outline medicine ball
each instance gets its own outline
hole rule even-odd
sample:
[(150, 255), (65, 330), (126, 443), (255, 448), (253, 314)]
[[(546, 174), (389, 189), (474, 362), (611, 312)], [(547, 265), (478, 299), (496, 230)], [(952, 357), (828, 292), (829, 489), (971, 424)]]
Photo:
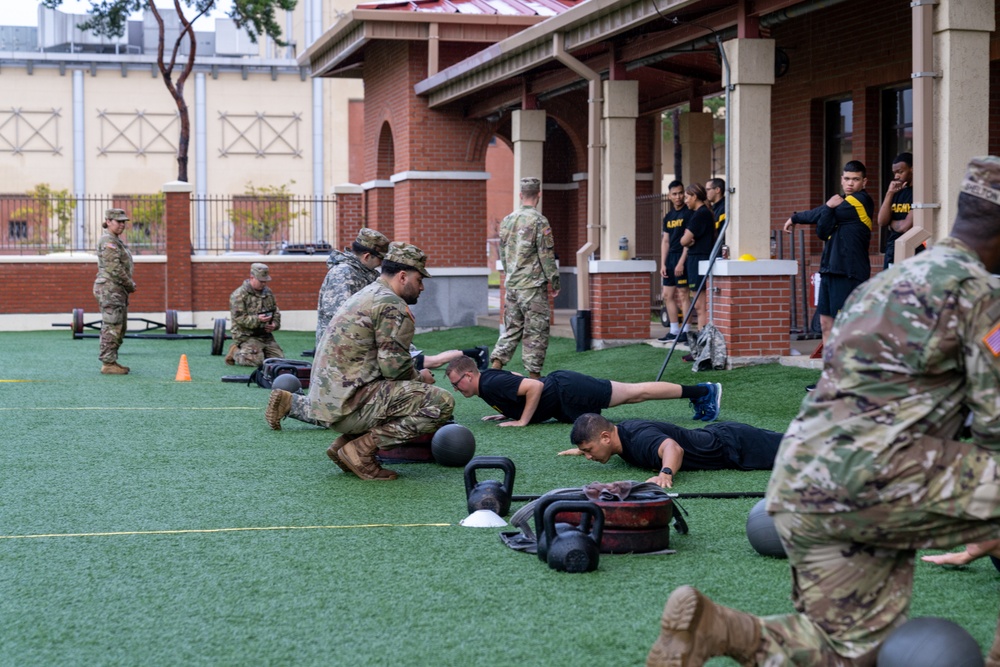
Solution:
[(291, 373), (282, 373), (275, 378), (272, 382), (272, 389), (279, 389), (293, 393), (297, 393), (301, 391), (302, 387), (301, 382), (297, 376)]
[(473, 433), (463, 425), (453, 423), (444, 425), (434, 435), (431, 442), (431, 449), (433, 456), (437, 463), (444, 466), (463, 467), (472, 459), (475, 453), (475, 439)]
[(761, 555), (779, 558), (785, 558), (786, 554), (775, 527), (773, 519), (766, 511), (766, 499), (761, 499), (750, 511), (746, 524), (746, 531), (748, 539), (753, 548)]
[(975, 640), (964, 628), (947, 619), (932, 617), (923, 617), (911, 619), (891, 632), (879, 650), (877, 658), (877, 667), (981, 667), (985, 664), (980, 648)]

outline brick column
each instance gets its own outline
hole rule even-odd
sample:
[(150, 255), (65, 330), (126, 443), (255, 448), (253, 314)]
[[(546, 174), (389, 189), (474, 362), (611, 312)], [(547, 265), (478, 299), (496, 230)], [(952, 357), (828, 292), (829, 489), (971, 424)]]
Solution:
[(725, 337), (729, 367), (758, 363), (789, 354), (789, 306), (791, 295), (789, 277), (796, 274), (796, 262), (791, 260), (768, 260), (754, 261), (718, 260), (713, 271), (714, 296), (712, 313), (714, 324)]
[(366, 184), (366, 209), (363, 221), (365, 225), (382, 233), (392, 240), (396, 240), (394, 219), (395, 215), (395, 199), (394, 184), (389, 180), (379, 180)]
[(651, 260), (631, 261), (600, 260), (589, 263), (591, 300), (591, 336), (593, 349), (600, 349), (647, 340), (650, 335), (650, 274), (657, 269), (657, 263)]
[(166, 267), (166, 282), (164, 310), (192, 311), (193, 306), (192, 254), (191, 233), (191, 211), (190, 194), (193, 188), (188, 182), (174, 181), (164, 184), (163, 189), (165, 196), (166, 249), (167, 260)]
[(349, 246), (357, 237), (358, 231), (365, 226), (363, 217), (364, 191), (362, 187), (349, 183), (334, 186), (332, 192), (336, 197), (336, 236), (334, 245), (335, 249), (343, 249)]

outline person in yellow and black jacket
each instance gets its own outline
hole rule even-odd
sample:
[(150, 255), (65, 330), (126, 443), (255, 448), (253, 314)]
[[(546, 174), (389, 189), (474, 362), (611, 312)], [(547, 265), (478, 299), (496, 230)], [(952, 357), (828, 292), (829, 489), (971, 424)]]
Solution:
[(865, 190), (867, 182), (865, 164), (853, 159), (845, 164), (841, 180), (844, 195), (834, 195), (824, 204), (809, 211), (793, 213), (785, 222), (784, 230), (790, 234), (795, 223), (816, 225), (817, 235), (825, 242), (819, 270), (821, 278), (818, 307), (824, 345), (827, 341), (834, 321), (850, 293), (859, 285), (869, 279), (871, 271), (868, 251), (871, 238), (874, 214), (874, 202)]
[[(707, 181), (705, 185), (707, 197), (706, 202), (710, 205), (715, 221), (715, 235), (716, 239), (722, 233), (722, 229), (726, 219), (726, 184), (724, 179), (718, 178), (712, 178)], [(723, 235), (723, 237), (722, 245), (727, 244)]]

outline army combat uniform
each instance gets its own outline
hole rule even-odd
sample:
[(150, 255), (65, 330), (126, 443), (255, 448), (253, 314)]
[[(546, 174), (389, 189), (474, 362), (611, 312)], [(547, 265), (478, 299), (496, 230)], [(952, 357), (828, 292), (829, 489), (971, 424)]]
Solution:
[[(94, 295), (99, 305), (102, 319), (99, 358), (104, 364), (117, 365), (118, 351), (127, 330), (127, 323), (129, 294), (135, 291), (135, 284), (133, 280), (133, 261), (130, 251), (118, 236), (106, 232), (100, 238), (97, 245), (98, 271), (93, 288)], [(128, 220), (122, 211), (121, 217)]]
[[(973, 251), (956, 238), (947, 238), (926, 252), (884, 272), (853, 292), (837, 320), (825, 352), (823, 376), (785, 435), (768, 489), (768, 504), (792, 565), (793, 597), (798, 614), (763, 619), (764, 652), (772, 656), (767, 665), (874, 664), (874, 651), (892, 629), (905, 621), (910, 604), (916, 549), (943, 548), (1000, 537), (1000, 279), (990, 274)], [(973, 443), (954, 439), (971, 408)], [(839, 656), (860, 660), (833, 661)]]
[[(355, 253), (333, 250), (327, 261), (328, 271), (319, 293), (317, 313), (316, 346), (318, 347), (323, 334), (329, 322), (346, 300), (352, 295), (373, 282), (379, 277), (379, 271), (375, 268), (368, 268)], [(354, 244), (381, 259), (386, 251), (390, 241), (383, 234), (368, 228), (361, 228)]]
[(500, 226), (501, 259), (506, 275), (506, 289), (504, 309), (504, 334), (500, 337), (490, 359), (504, 366), (509, 362), (519, 342), (523, 342), (522, 359), (525, 369), (532, 373), (541, 373), (549, 340), (550, 311), (547, 285), (551, 284), (552, 290), (559, 291), (560, 281), (553, 249), (554, 245), (551, 228), (546, 218), (533, 206), (522, 205), (518, 210), (505, 217)]
[(271, 323), (276, 325), (275, 330), (280, 329), (281, 314), (276, 304), (274, 293), (265, 284), (260, 292), (254, 290), (248, 279), (230, 295), (231, 332), (234, 350), (230, 353), (236, 365), (245, 366), (259, 366), (267, 358), (284, 358), (284, 353), (271, 332), (265, 329), (265, 324), (258, 319), (259, 313), (273, 313)]
[(450, 418), (454, 409), (454, 398), (449, 392), (420, 380), (409, 351), (415, 329), (414, 320), (405, 302), (381, 278), (353, 295), (332, 320), (316, 352), (310, 378), (309, 402), (311, 415), (320, 423), (340, 433), (352, 435), (370, 432), (380, 448), (386, 449), (436, 430)]

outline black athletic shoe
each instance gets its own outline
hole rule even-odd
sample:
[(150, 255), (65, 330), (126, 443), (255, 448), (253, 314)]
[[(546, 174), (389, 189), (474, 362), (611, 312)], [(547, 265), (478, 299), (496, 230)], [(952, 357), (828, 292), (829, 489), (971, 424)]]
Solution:
[(679, 337), (675, 334), (671, 333), (668, 333), (662, 337), (656, 339), (661, 342), (670, 342)]
[(816, 389), (817, 385), (815, 384), (810, 384), (805, 387), (805, 391), (808, 392), (812, 392)]
[(687, 332), (681, 332), (677, 338), (677, 342), (682, 344), (688, 342), (688, 336)]
[(479, 371), (484, 371), (488, 369), (490, 364), (489, 350), (489, 346), (478, 346), (474, 349), (478, 350), (477, 361)]

